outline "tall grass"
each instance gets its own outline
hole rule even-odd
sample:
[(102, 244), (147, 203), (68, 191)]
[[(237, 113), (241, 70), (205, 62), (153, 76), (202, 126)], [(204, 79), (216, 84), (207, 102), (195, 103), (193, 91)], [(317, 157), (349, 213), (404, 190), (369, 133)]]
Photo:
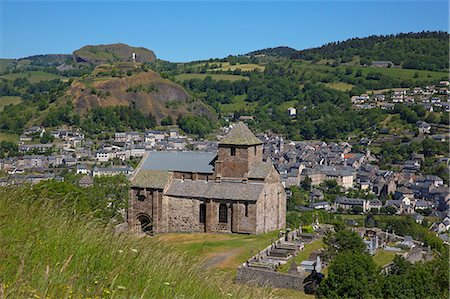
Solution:
[(194, 258), (177, 253), (168, 246), (150, 237), (139, 238), (128, 234), (117, 235), (103, 222), (86, 215), (81, 215), (46, 198), (35, 198), (28, 188), (2, 188), (0, 192), (0, 298), (225, 298), (235, 297), (250, 298), (260, 298), (270, 296), (265, 290), (236, 285), (224, 276), (204, 269), (196, 263)]

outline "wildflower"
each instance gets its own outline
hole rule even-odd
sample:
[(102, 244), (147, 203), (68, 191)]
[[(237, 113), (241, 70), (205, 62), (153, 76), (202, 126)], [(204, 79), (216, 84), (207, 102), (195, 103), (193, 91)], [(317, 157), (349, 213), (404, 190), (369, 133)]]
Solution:
[(138, 251), (139, 250), (132, 248), (134, 249), (131, 249), (132, 252), (137, 253)]

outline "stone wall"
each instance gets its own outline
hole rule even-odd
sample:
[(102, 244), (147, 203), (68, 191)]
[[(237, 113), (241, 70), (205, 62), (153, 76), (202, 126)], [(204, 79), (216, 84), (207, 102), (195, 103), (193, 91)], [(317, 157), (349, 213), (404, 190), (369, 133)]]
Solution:
[(128, 215), (127, 216), (129, 227), (132, 231), (139, 232), (141, 231), (140, 223), (137, 218), (141, 214), (145, 214), (149, 216), (149, 217), (153, 219), (153, 215), (152, 211), (153, 205), (153, 193), (151, 190), (144, 188), (131, 188), (129, 191), (129, 207), (127, 211)]
[[(256, 202), (249, 202), (245, 203), (241, 202), (235, 202), (232, 206), (232, 232), (239, 233), (249, 233), (256, 234), (256, 218), (257, 214), (256, 209)], [(246, 213), (246, 208), (247, 210), (247, 216)]]
[(168, 205), (167, 213), (168, 219), (168, 232), (205, 232), (205, 227), (203, 223), (200, 223), (199, 212), (200, 214), (200, 204), (204, 202), (196, 199), (179, 198), (175, 197), (167, 197)]
[[(232, 220), (233, 214), (232, 216), (233, 208), (232, 209), (233, 204), (231, 202), (210, 200), (208, 204), (210, 205), (210, 214), (207, 213), (207, 221), (210, 221), (210, 228), (211, 232), (231, 233)], [(227, 223), (223, 223), (219, 222), (219, 207), (221, 203), (225, 203), (227, 206)]]
[[(246, 173), (248, 172), (252, 164), (256, 162), (262, 161), (262, 145), (248, 146), (229, 146), (223, 145), (218, 147), (218, 159), (216, 163), (216, 175), (220, 175), (221, 177), (238, 178), (244, 178)], [(231, 155), (232, 149), (235, 153), (235, 155)]]
[(266, 185), (260, 197), (257, 202), (257, 215), (256, 234), (271, 231), (285, 228), (286, 210), (286, 194), (283, 186), (279, 180), (277, 171), (273, 168), (266, 179)]
[(262, 286), (269, 286), (277, 288), (294, 289), (299, 291), (303, 291), (303, 281), (305, 277), (304, 275), (295, 275), (283, 273), (262, 269), (251, 267), (242, 266), (238, 268), (236, 282)]

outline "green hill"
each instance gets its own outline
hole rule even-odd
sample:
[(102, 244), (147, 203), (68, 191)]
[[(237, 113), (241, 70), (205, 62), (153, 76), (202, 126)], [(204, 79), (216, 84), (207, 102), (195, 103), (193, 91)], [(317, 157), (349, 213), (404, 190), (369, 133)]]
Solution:
[(46, 194), (59, 191), (42, 190), (39, 197), (30, 189), (9, 189), (1, 188), (0, 193), (0, 294), (5, 298), (236, 298), (261, 298), (270, 296), (263, 290), (234, 284), (228, 279), (224, 279), (222, 274), (204, 269), (195, 261), (195, 257), (184, 255), (153, 238), (140, 238), (126, 234), (117, 235), (112, 232), (112, 228), (89, 216), (82, 216), (68, 208), (64, 201), (59, 201)]
[(355, 57), (359, 58), (361, 64), (370, 64), (374, 61), (390, 61), (405, 68), (413, 69), (436, 70), (445, 70), (449, 68), (449, 36), (447, 32), (437, 32), (404, 33), (393, 35), (375, 35), (363, 38), (354, 38), (339, 42), (331, 42), (320, 47), (302, 50), (293, 56), (294, 58), (318, 61), (325, 59), (331, 59), (341, 63), (347, 63), (352, 61)]
[(253, 51), (246, 54), (246, 55), (251, 56), (265, 55), (270, 56), (277, 56), (290, 58), (293, 55), (297, 53), (297, 50), (286, 46), (278, 46), (280, 47), (269, 48)]
[(151, 62), (155, 61), (156, 57), (153, 51), (140, 47), (132, 47), (125, 44), (117, 43), (119, 44), (99, 45), (88, 45), (81, 48), (73, 52), (74, 57), (76, 61), (81, 62), (85, 62), (96, 65), (107, 63), (124, 62), (132, 62), (132, 54), (135, 53), (135, 61), (140, 63)]
[(200, 114), (206, 114), (211, 119), (215, 119), (215, 115), (213, 115), (210, 108), (202, 102), (194, 99), (189, 95), (183, 87), (167, 79), (161, 77), (158, 73), (146, 68), (142, 69), (137, 64), (129, 62), (117, 63), (97, 66), (94, 70), (91, 75), (74, 81), (67, 92), (70, 97), (74, 106), (77, 111), (83, 113), (90, 109), (98, 107), (125, 106), (133, 106), (145, 115), (152, 114), (158, 119), (169, 116), (176, 120), (179, 115)]

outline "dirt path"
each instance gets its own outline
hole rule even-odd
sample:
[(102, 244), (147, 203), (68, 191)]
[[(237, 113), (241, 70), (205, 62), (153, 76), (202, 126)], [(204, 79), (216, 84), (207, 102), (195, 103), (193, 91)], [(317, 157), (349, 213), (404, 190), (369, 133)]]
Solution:
[(223, 253), (215, 255), (214, 255), (206, 259), (206, 261), (203, 266), (205, 268), (212, 268), (217, 266), (223, 263), (228, 259), (231, 258), (239, 253), (241, 251), (238, 249), (234, 249)]

